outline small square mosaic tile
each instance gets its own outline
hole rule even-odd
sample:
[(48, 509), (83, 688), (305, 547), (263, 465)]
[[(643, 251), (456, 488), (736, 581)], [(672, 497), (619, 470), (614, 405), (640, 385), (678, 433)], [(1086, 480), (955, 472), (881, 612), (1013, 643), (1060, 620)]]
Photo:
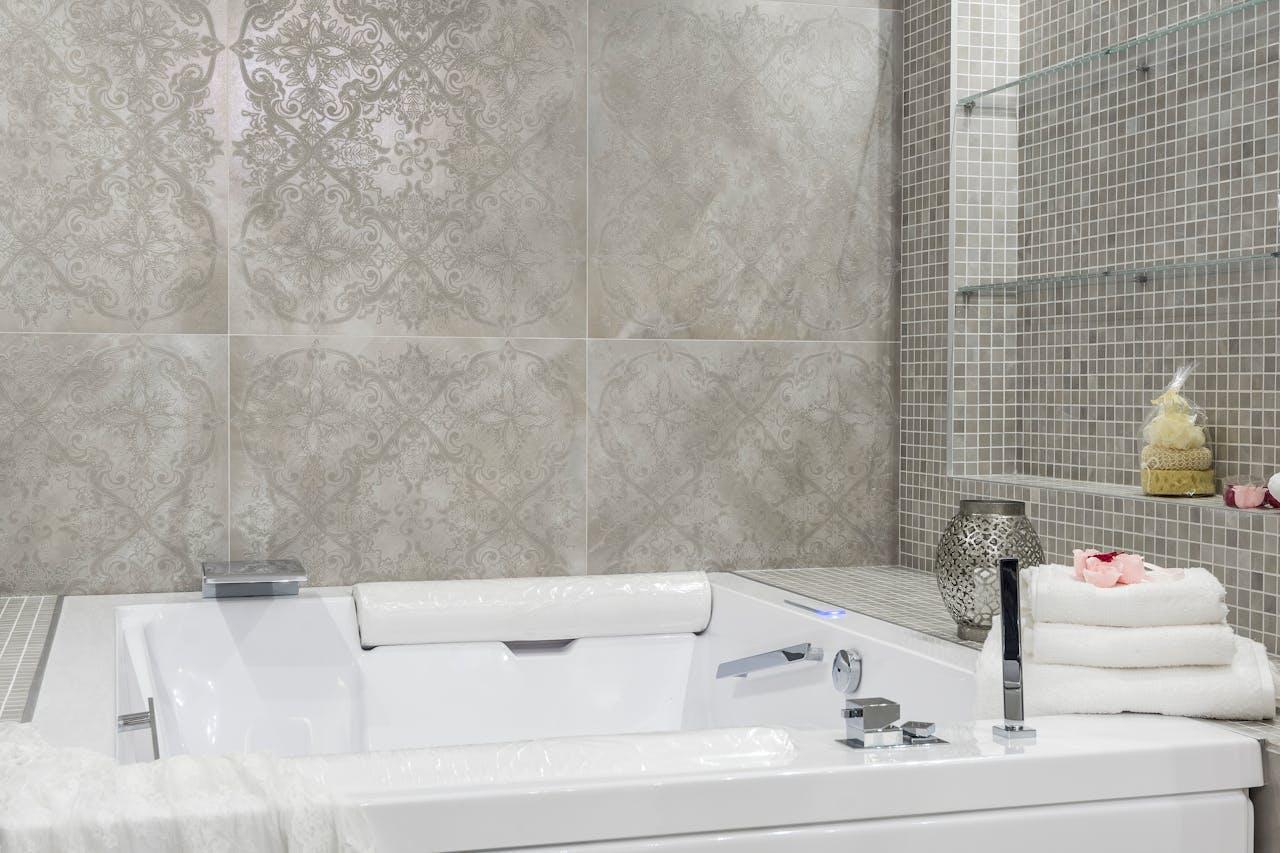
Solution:
[(0, 598), (0, 722), (28, 722), (34, 709), (39, 678), (47, 653), (47, 647), (52, 638), (59, 600), (58, 596), (17, 596)]
[(955, 624), (945, 609), (937, 585), (936, 576), (930, 572), (894, 566), (871, 566), (873, 567), (752, 570), (736, 572), (748, 578), (939, 638), (949, 640), (977, 649), (982, 644), (958, 639)]

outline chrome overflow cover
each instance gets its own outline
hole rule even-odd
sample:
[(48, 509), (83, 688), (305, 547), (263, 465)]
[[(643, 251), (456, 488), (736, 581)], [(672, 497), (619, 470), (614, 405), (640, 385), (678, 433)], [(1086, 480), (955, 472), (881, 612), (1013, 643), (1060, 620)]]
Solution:
[(854, 649), (841, 649), (835, 654), (832, 666), (832, 681), (836, 690), (846, 695), (850, 695), (859, 689), (862, 677), (862, 659), (860, 653)]

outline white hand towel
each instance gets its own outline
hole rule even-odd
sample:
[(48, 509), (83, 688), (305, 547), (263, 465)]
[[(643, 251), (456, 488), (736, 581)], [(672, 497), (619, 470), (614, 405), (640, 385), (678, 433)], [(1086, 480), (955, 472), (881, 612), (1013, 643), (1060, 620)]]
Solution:
[(1203, 568), (1186, 568), (1181, 578), (1102, 588), (1075, 579), (1073, 569), (1062, 564), (1032, 567), (1025, 572), (1026, 611), (1034, 623), (1046, 622), (1119, 627), (1145, 627), (1223, 623), (1226, 617), (1225, 591), (1221, 583)]
[(1129, 628), (1042, 622), (1024, 628), (1024, 647), (1028, 658), (1038, 663), (1117, 668), (1193, 666), (1222, 666), (1230, 664), (1236, 654), (1235, 634), (1226, 624), (1206, 625), (1185, 625)]
[[(1256, 642), (1236, 637), (1236, 653), (1230, 666), (1111, 669), (1025, 662), (1024, 670), (1024, 698), (1027, 717), (1060, 714), (1109, 714), (1129, 712), (1221, 719), (1249, 720), (1270, 719), (1275, 716), (1276, 690), (1265, 648)], [(976, 676), (978, 680), (978, 716), (985, 718), (1001, 717), (1001, 657), (999, 619), (996, 620), (981, 653)]]

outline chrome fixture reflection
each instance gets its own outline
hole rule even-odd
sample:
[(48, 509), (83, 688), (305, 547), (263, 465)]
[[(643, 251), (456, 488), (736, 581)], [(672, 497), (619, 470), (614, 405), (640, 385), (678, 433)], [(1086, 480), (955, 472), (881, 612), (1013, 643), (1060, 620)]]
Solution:
[(832, 668), (832, 681), (835, 688), (843, 694), (850, 695), (854, 693), (860, 685), (862, 677), (862, 659), (860, 653), (854, 649), (841, 649), (834, 657)]
[(153, 756), (153, 760), (159, 760), (158, 734), (154, 701), (153, 697), (147, 697), (147, 711), (125, 713), (117, 716), (117, 733), (122, 734), (144, 730), (149, 731)]
[(881, 697), (853, 698), (847, 696), (843, 713), (846, 725), (845, 737), (841, 742), (855, 749), (877, 749), (918, 746), (947, 743), (936, 736), (936, 727), (934, 723), (925, 721), (905, 721), (898, 725), (901, 709), (897, 702)]
[(751, 673), (803, 661), (822, 661), (824, 654), (823, 649), (807, 642), (754, 655), (721, 663), (717, 669), (716, 678), (745, 677)]
[(261, 560), (221, 562), (202, 562), (202, 597), (209, 598), (297, 595), (300, 585), (307, 581), (307, 575), (300, 562), (295, 559)]
[(845, 721), (845, 738), (839, 741), (855, 749), (877, 749), (946, 743), (935, 735), (936, 729), (934, 723), (921, 721), (905, 721), (898, 725), (901, 709), (897, 702), (881, 697), (853, 697), (862, 680), (862, 657), (856, 649), (842, 649), (835, 655), (832, 668), (832, 682), (836, 689), (845, 695), (845, 701), (842, 715)]
[(1021, 640), (1019, 573), (1019, 561), (1015, 558), (1002, 558), (999, 562), (999, 584), (1001, 607), (1002, 659), (1003, 725), (993, 726), (993, 733), (998, 741), (1035, 741), (1035, 729), (1025, 726)]

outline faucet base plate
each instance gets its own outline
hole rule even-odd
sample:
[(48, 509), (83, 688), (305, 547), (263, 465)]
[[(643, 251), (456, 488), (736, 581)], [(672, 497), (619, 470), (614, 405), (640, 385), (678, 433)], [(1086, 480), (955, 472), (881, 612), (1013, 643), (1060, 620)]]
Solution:
[(836, 742), (856, 750), (876, 750), (905, 749), (918, 746), (925, 746), (939, 744), (948, 744), (946, 740), (933, 736), (918, 738), (913, 738), (905, 735), (902, 742), (882, 745), (868, 744), (860, 740), (853, 738), (836, 739)]
[(1036, 729), (1027, 727), (1009, 727), (1002, 725), (993, 725), (992, 730), (996, 740), (1002, 742), (1020, 741), (1021, 742), (1034, 742), (1036, 738)]

